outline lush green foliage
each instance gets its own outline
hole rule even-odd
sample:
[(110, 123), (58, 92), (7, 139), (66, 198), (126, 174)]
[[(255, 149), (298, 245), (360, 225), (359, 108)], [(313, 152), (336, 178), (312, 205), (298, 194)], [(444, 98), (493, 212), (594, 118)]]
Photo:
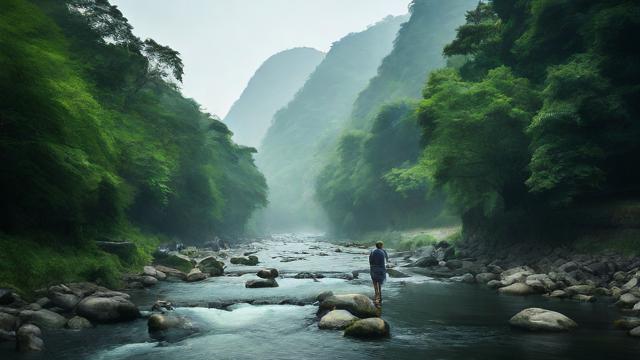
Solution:
[(233, 105), (223, 120), (234, 132), (234, 140), (240, 144), (258, 148), (272, 121), (273, 117), (278, 110), (286, 106), (293, 98), (295, 94), (304, 84), (307, 79), (324, 57), (324, 53), (311, 48), (292, 48), (278, 53), (268, 58), (257, 70), (238, 99)]
[(399, 229), (416, 226), (433, 225), (453, 220), (441, 214), (444, 198), (441, 192), (433, 192), (428, 178), (416, 163), (420, 150), (420, 131), (416, 122), (415, 106), (410, 99), (418, 99), (429, 72), (445, 65), (441, 48), (455, 37), (455, 27), (463, 23), (465, 10), (472, 8), (477, 3), (472, 0), (439, 1), (419, 0), (412, 3), (410, 20), (403, 24), (395, 40), (393, 50), (382, 62), (377, 74), (359, 95), (354, 104), (351, 117), (337, 146), (337, 150), (323, 170), (316, 184), (317, 198), (327, 213), (334, 231), (351, 234), (388, 228)]
[(98, 261), (106, 256), (91, 248), (91, 240), (102, 238), (137, 241), (142, 249), (148, 248), (138, 230), (182, 239), (187, 242), (199, 242), (215, 236), (240, 232), (253, 209), (265, 204), (266, 182), (253, 165), (252, 150), (232, 144), (230, 131), (215, 117), (201, 112), (197, 103), (182, 96), (176, 87), (182, 77), (182, 64), (178, 53), (149, 39), (142, 41), (131, 34), (131, 27), (119, 11), (104, 0), (41, 1), (7, 0), (0, 5), (0, 161), (2, 174), (0, 178), (2, 247), (13, 238), (18, 242), (57, 238), (63, 252), (72, 250), (71, 244)]
[(370, 133), (352, 131), (342, 136), (333, 161), (324, 168), (317, 181), (317, 198), (327, 211), (336, 232), (350, 234), (373, 230), (395, 229), (432, 224), (434, 219), (441, 210), (442, 201), (434, 200), (427, 203), (426, 196), (429, 187), (425, 178), (407, 180), (396, 173), (415, 164), (420, 154), (420, 131), (417, 123), (414, 103), (399, 103), (383, 107), (373, 125)]
[(553, 211), (567, 210), (604, 197), (619, 198), (639, 195), (640, 170), (633, 165), (640, 155), (639, 97), (640, 93), (640, 58), (632, 36), (640, 29), (640, 4), (632, 1), (602, 1), (598, 2), (525, 0), (517, 1), (495, 0), (489, 3), (482, 3), (467, 15), (467, 24), (460, 28), (456, 39), (444, 49), (446, 54), (467, 56), (469, 60), (459, 71), (443, 70), (432, 75), (424, 92), (425, 99), (420, 106), (420, 118), (426, 145), (422, 160), (424, 173), (445, 189), (461, 214), (504, 229), (547, 219)]
[(257, 157), (257, 163), (266, 176), (270, 188), (269, 199), (270, 203), (265, 214), (265, 222), (272, 230), (291, 229), (297, 227), (322, 227), (323, 214), (313, 197), (316, 177), (343, 124), (348, 119), (354, 100), (374, 74), (382, 59), (391, 50), (394, 38), (404, 17), (386, 19), (359, 33), (350, 34), (334, 44), (326, 56), (294, 98), (287, 106), (277, 112), (263, 142)]

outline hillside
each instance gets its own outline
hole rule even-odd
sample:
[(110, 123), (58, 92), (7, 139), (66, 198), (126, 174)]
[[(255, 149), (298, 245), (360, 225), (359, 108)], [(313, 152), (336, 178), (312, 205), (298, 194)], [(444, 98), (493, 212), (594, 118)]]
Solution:
[[(119, 271), (147, 263), (154, 248), (161, 241), (175, 240), (194, 244), (243, 232), (245, 223), (255, 209), (265, 204), (266, 188), (264, 179), (253, 164), (253, 150), (233, 144), (228, 128), (216, 118), (200, 111), (199, 104), (182, 96), (179, 89), (183, 68), (179, 53), (150, 39), (142, 40), (131, 34), (132, 27), (118, 9), (106, 2), (60, 2), (9, 0), (0, 5), (0, 162), (0, 198), (0, 285), (32, 289), (52, 281), (90, 280), (108, 284), (120, 281)], [(97, 244), (104, 241), (126, 243), (131, 250), (126, 257), (118, 257), (101, 251)]]
[(292, 101), (284, 108), (277, 112), (264, 140), (256, 160), (259, 167), (266, 176), (270, 191), (269, 198), (270, 203), (266, 211), (266, 220), (272, 228), (285, 228), (301, 225), (309, 227), (318, 226), (322, 216), (314, 199), (313, 184), (321, 162), (326, 153), (323, 149), (334, 140), (339, 130), (348, 118), (353, 103), (358, 94), (366, 85), (370, 78), (374, 76), (381, 61), (390, 51), (400, 25), (407, 18), (401, 17), (389, 17), (361, 32), (350, 34), (334, 44), (327, 55)]
[(238, 99), (233, 105), (223, 121), (227, 124), (232, 132), (234, 141), (240, 144), (258, 148), (269, 126), (276, 111), (285, 106), (294, 96), (324, 57), (324, 53), (311, 48), (295, 48), (280, 52), (268, 58), (257, 70)]
[(473, 8), (478, 2), (471, 0), (440, 1), (428, 0), (413, 1), (410, 20), (402, 25), (391, 52), (383, 61), (376, 75), (359, 95), (335, 149), (328, 149), (329, 160), (323, 168), (316, 184), (317, 198), (329, 217), (332, 231), (349, 234), (391, 228), (395, 229), (454, 222), (456, 218), (442, 213), (444, 197), (441, 193), (434, 193), (425, 178), (411, 178), (410, 184), (400, 184), (406, 177), (398, 178), (396, 168), (405, 168), (415, 165), (421, 151), (421, 134), (415, 114), (419, 97), (429, 72), (447, 65), (441, 48), (455, 38), (455, 29), (464, 23), (466, 10)]

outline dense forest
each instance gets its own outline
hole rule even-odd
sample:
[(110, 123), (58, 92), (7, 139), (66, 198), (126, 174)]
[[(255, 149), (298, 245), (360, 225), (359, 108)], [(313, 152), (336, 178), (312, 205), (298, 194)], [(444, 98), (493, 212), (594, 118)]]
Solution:
[(399, 176), (400, 171), (415, 165), (421, 152), (420, 131), (417, 120), (416, 109), (421, 92), (429, 72), (445, 66), (446, 62), (442, 52), (443, 46), (454, 39), (456, 28), (464, 23), (464, 13), (478, 4), (474, 0), (439, 1), (427, 0), (412, 2), (410, 18), (400, 29), (391, 52), (383, 61), (376, 75), (359, 95), (353, 106), (350, 119), (345, 124), (340, 138), (316, 182), (316, 197), (328, 215), (333, 231), (342, 234), (356, 234), (372, 230), (400, 229), (455, 222), (455, 216), (445, 213), (443, 191), (433, 191), (426, 178), (406, 180), (406, 176)]
[[(231, 133), (219, 119), (202, 111), (196, 102), (181, 95), (179, 88), (183, 72), (183, 64), (177, 52), (150, 39), (142, 40), (132, 34), (132, 27), (116, 7), (100, 0), (39, 1), (7, 0), (0, 4), (0, 190), (2, 199), (0, 221), (0, 283), (29, 288), (55, 280), (87, 279), (111, 283), (122, 269), (147, 262), (151, 252), (160, 241), (176, 240), (188, 243), (202, 243), (218, 236), (240, 234), (253, 210), (266, 204), (266, 183), (252, 162), (254, 149), (236, 145), (231, 140)], [(96, 247), (95, 240), (132, 242), (137, 250), (127, 258), (111, 256)]]
[(233, 105), (223, 120), (234, 133), (233, 140), (239, 144), (259, 148), (263, 138), (267, 131), (276, 112), (287, 105), (293, 98), (296, 92), (303, 86), (307, 79), (324, 57), (324, 53), (311, 48), (295, 48), (280, 52), (268, 58), (257, 70), (238, 99)]
[[(639, 195), (639, 171), (632, 165), (639, 155), (639, 54), (632, 38), (640, 26), (640, 4), (633, 1), (524, 1), (497, 0), (480, 3), (466, 14), (466, 23), (457, 29), (457, 37), (443, 48), (449, 60), (447, 68), (432, 72), (423, 91), (423, 100), (414, 104), (406, 102), (387, 106), (377, 115), (369, 133), (351, 132), (341, 138), (334, 162), (325, 169), (318, 182), (318, 197), (332, 216), (334, 225), (340, 232), (367, 231), (384, 220), (388, 226), (396, 226), (395, 212), (410, 222), (416, 198), (426, 198), (425, 203), (434, 203), (433, 194), (446, 196), (448, 208), (462, 218), (466, 235), (494, 241), (506, 238), (524, 240), (557, 237), (595, 220), (596, 211), (585, 216), (585, 209), (604, 208), (615, 211), (616, 201), (625, 200), (617, 226), (635, 222), (627, 204)], [(401, 135), (407, 141), (399, 143), (395, 136), (413, 132), (402, 129), (415, 121), (420, 125), (420, 154), (416, 155), (417, 136)], [(358, 216), (368, 209), (379, 207), (385, 203), (383, 215)], [(412, 21), (421, 7), (429, 2), (415, 1)], [(407, 202), (396, 208), (390, 205), (401, 200)]]
[(290, 103), (276, 113), (255, 160), (265, 175), (269, 186), (269, 205), (259, 220), (269, 230), (289, 230), (297, 228), (311, 228), (322, 229), (324, 225), (324, 215), (314, 198), (314, 184), (320, 165), (331, 147), (342, 125), (348, 118), (352, 105), (358, 94), (375, 74), (381, 61), (391, 50), (394, 39), (401, 23), (405, 21), (405, 17), (390, 17), (361, 32), (350, 34), (333, 44), (331, 49)]

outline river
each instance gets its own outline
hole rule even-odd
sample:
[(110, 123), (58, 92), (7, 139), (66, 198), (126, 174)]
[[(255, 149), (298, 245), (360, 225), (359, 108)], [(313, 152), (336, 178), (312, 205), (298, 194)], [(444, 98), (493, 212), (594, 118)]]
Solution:
[[(278, 238), (240, 248), (235, 252), (256, 251), (262, 266), (278, 268), (285, 277), (278, 279), (279, 288), (246, 289), (243, 282), (254, 277), (258, 267), (228, 265), (228, 276), (211, 278), (199, 283), (164, 282), (153, 288), (132, 293), (133, 299), (141, 309), (148, 309), (156, 299), (168, 299), (178, 305), (176, 312), (192, 319), (199, 329), (197, 333), (175, 342), (159, 342), (151, 340), (147, 332), (145, 319), (114, 325), (102, 325), (82, 331), (59, 330), (44, 332), (46, 349), (43, 353), (19, 354), (9, 348), (7, 343), (0, 344), (0, 358), (5, 359), (173, 359), (469, 359), (633, 359), (640, 355), (640, 342), (622, 331), (613, 329), (612, 322), (621, 315), (606, 299), (593, 303), (581, 303), (538, 296), (518, 297), (504, 295), (477, 285), (446, 282), (419, 275), (398, 279), (390, 279), (384, 286), (383, 318), (391, 325), (391, 339), (376, 341), (364, 341), (344, 338), (340, 331), (318, 330), (315, 318), (317, 307), (311, 304), (303, 306), (277, 303), (310, 303), (317, 294), (329, 289), (336, 293), (372, 293), (367, 273), (352, 281), (336, 278), (296, 279), (291, 276), (301, 271), (318, 272), (331, 276), (367, 268), (367, 251), (359, 248), (342, 248), (343, 252), (335, 252), (336, 245), (317, 241), (312, 237), (297, 236)], [(526, 307), (540, 307), (560, 312), (574, 319), (580, 325), (577, 330), (567, 333), (530, 333), (509, 328), (508, 321), (511, 316)], [(224, 309), (207, 308), (208, 303), (236, 303)], [(301, 258), (290, 262), (280, 262), (284, 257)], [(252, 305), (245, 302), (261, 303)]]

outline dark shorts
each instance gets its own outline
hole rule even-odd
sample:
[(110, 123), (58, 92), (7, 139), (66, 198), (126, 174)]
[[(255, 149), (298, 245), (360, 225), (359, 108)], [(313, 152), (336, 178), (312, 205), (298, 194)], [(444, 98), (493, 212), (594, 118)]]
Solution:
[(375, 267), (371, 266), (370, 273), (372, 281), (375, 282), (383, 283), (386, 279), (386, 269), (383, 267)]

